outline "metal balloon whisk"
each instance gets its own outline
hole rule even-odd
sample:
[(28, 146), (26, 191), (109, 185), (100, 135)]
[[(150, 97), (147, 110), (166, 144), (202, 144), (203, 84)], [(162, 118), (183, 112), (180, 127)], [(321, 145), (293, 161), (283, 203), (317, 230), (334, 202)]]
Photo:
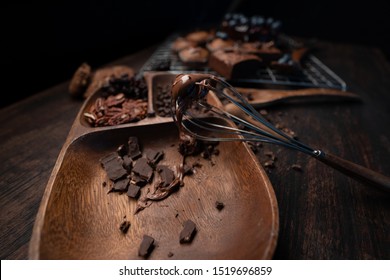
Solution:
[[(223, 80), (215, 76), (206, 74), (183, 74), (177, 76), (172, 87), (172, 107), (174, 119), (182, 133), (200, 140), (213, 141), (259, 141), (278, 145), (305, 153), (346, 174), (384, 190), (390, 192), (390, 178), (373, 171), (364, 167), (338, 157), (329, 153), (325, 153), (319, 149), (315, 149), (291, 137), (274, 126), (262, 117), (260, 113), (248, 103), (248, 101), (229, 84)], [(212, 95), (218, 98), (211, 99)], [(206, 116), (203, 112), (207, 112)]]

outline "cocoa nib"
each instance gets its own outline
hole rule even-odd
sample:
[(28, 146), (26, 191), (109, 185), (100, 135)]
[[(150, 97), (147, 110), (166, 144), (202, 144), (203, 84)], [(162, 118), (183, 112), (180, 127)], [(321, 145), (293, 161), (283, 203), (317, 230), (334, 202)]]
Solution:
[(219, 201), (216, 201), (215, 204), (216, 210), (217, 208), (220, 212), (225, 206), (224, 203)]

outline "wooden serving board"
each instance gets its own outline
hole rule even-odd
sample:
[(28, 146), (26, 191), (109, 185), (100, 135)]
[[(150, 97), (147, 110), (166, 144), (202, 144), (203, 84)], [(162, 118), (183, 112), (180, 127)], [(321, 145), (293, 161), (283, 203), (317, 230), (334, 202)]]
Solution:
[[(66, 142), (61, 151), (46, 188), (35, 223), (29, 251), (29, 259), (142, 259), (138, 254), (138, 249), (144, 234), (154, 237), (156, 246), (148, 259), (271, 259), (274, 252), (277, 240), (279, 222), (277, 202), (271, 185), (266, 174), (247, 145), (241, 142), (227, 142), (218, 144), (219, 154), (213, 159), (213, 163), (200, 157), (186, 158), (190, 161), (197, 161), (201, 163), (195, 174), (184, 178), (184, 186), (164, 200), (156, 202), (135, 215), (137, 201), (123, 194), (113, 193), (107, 194), (109, 186), (103, 187), (102, 182), (109, 181), (105, 172), (98, 161), (101, 157), (116, 150), (119, 145), (125, 143), (130, 136), (137, 136), (144, 150), (149, 148), (164, 150), (165, 156), (161, 163), (171, 166), (177, 165), (183, 160), (178, 151), (179, 138), (175, 124), (165, 118), (155, 117), (146, 119), (137, 123), (100, 128), (90, 127), (83, 119), (82, 115), (97, 96), (91, 96), (85, 103), (73, 125)], [(187, 218), (195, 222), (197, 230), (194, 240), (189, 244), (180, 244), (179, 235)], [(118, 228), (124, 219), (132, 224), (125, 235)], [(220, 212), (215, 206), (216, 201), (223, 202), (225, 206)], [(153, 102), (153, 97), (149, 95), (149, 102)]]

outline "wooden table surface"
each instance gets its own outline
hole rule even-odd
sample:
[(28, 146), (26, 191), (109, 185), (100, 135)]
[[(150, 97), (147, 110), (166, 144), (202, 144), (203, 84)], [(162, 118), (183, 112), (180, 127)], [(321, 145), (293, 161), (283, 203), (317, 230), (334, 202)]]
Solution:
[[(279, 206), (280, 224), (279, 239), (273, 259), (390, 259), (390, 195), (379, 192), (340, 173), (305, 155), (278, 147), (264, 144), (257, 154), (263, 164), (267, 159), (266, 153), (271, 151), (276, 155), (275, 167), (269, 170), (269, 178), (274, 187)], [(379, 50), (367, 47), (319, 42), (316, 55), (346, 82), (349, 90), (362, 96), (363, 102), (331, 102), (290, 104), (267, 108), (269, 118), (293, 130), (301, 141), (370, 168), (390, 177), (390, 65)], [(67, 82), (0, 110), (0, 177), (0, 259), (26, 259), (34, 222), (43, 193), (58, 155), (82, 103), (70, 98), (67, 91)], [(122, 59), (116, 63), (127, 64), (138, 70), (154, 49), (151, 48)], [(301, 171), (291, 169), (293, 164), (301, 165)]]

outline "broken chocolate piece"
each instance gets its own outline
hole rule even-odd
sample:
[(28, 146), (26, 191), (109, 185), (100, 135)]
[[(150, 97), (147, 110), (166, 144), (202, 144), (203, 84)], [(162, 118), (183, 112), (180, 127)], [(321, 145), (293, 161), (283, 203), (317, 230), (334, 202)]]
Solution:
[(139, 195), (140, 191), (140, 187), (136, 185), (131, 183), (128, 188), (127, 195), (128, 196), (132, 198), (136, 198)]
[(136, 137), (129, 137), (128, 142), (128, 155), (134, 160), (140, 157), (141, 157), (142, 154), (141, 153), (138, 142), (138, 138)]
[(129, 179), (122, 179), (124, 180), (119, 180), (115, 182), (113, 187), (111, 191), (109, 192), (123, 192), (127, 191), (129, 182)]
[(159, 151), (150, 149), (145, 152), (148, 162), (151, 166), (155, 166), (163, 157), (164, 156), (164, 152), (163, 151)]
[(151, 237), (147, 235), (144, 235), (141, 243), (139, 248), (138, 255), (141, 257), (147, 258), (153, 250), (154, 248), (154, 239)]
[(148, 182), (150, 182), (152, 178), (153, 174), (153, 170), (148, 163), (147, 159), (145, 158), (141, 158), (137, 160), (133, 168), (133, 172), (140, 177)]
[(196, 226), (194, 222), (190, 220), (186, 220), (188, 221), (185, 221), (183, 226), (184, 226), (183, 230), (180, 233), (180, 243), (191, 243), (195, 235), (196, 231)]
[(123, 221), (120, 226), (120, 228), (119, 228), (122, 233), (125, 234), (127, 233), (130, 226), (131, 225), (129, 221)]
[(174, 254), (171, 252), (169, 252), (167, 256), (170, 258), (173, 257)]
[(116, 159), (118, 156), (118, 154), (116, 153), (111, 153), (103, 157), (99, 160), (102, 166), (104, 167), (106, 163), (107, 163), (112, 160)]
[(128, 147), (127, 146), (122, 144), (123, 145), (121, 145), (117, 148), (117, 152), (120, 157), (125, 157), (123, 156), (127, 155), (128, 151), (127, 150)]
[(142, 187), (146, 185), (147, 181), (139, 176), (135, 174), (132, 174), (131, 179), (131, 183), (136, 185), (140, 187)]
[(123, 163), (122, 159), (117, 156), (115, 158), (111, 158), (111, 161), (109, 156), (106, 157), (100, 160), (108, 176), (112, 181), (116, 181), (126, 176), (127, 175), (127, 171), (122, 167)]
[(130, 156), (128, 155), (124, 155), (123, 158), (123, 167), (129, 172), (130, 172), (132, 168), (132, 164), (133, 162)]
[(175, 174), (174, 173), (168, 166), (162, 165), (158, 165), (157, 167), (157, 171), (158, 171), (161, 178), (162, 184), (164, 186), (166, 186), (170, 185), (175, 178)]
[(223, 202), (216, 201), (215, 206), (220, 212), (225, 206)]

